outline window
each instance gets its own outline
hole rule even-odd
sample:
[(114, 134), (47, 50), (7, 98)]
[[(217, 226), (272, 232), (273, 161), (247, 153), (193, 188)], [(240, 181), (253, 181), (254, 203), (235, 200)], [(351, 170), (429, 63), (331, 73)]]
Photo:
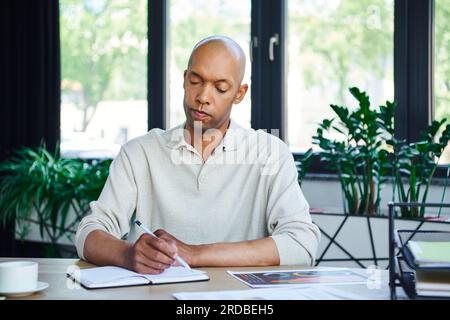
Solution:
[[(434, 82), (435, 104), (435, 111), (434, 113), (435, 119), (440, 120), (446, 117), (448, 123), (450, 123), (450, 39), (450, 0), (436, 0), (435, 5), (435, 46), (434, 50), (435, 54)], [(446, 149), (440, 160), (440, 164), (450, 164), (450, 144)]]
[[(181, 124), (185, 119), (183, 107), (183, 73), (187, 66), (189, 56), (195, 44), (201, 39), (211, 35), (224, 35), (235, 39), (247, 55), (246, 72), (243, 82), (250, 86), (251, 72), (251, 64), (248, 53), (250, 35), (251, 1), (217, 0), (204, 1), (200, 0), (170, 0), (169, 9), (170, 20), (169, 33), (169, 57), (170, 61), (169, 76), (170, 80), (169, 97), (168, 128)], [(249, 89), (244, 99), (240, 104), (233, 106), (231, 117), (242, 126), (249, 128), (251, 116), (251, 93)]]
[[(183, 122), (185, 118), (183, 107), (183, 74), (193, 47), (201, 38), (218, 34), (229, 36), (237, 41), (247, 54), (245, 82), (253, 92), (253, 109), (250, 89), (241, 104), (233, 106), (232, 117), (245, 127), (264, 128), (281, 128), (285, 139), (293, 152), (303, 152), (312, 146), (312, 138), (321, 120), (334, 116), (329, 104), (356, 106), (347, 88), (355, 86), (368, 93), (373, 107), (394, 99), (394, 5), (396, 24), (396, 97), (401, 105), (396, 116), (396, 129), (401, 137), (414, 141), (417, 128), (425, 126), (428, 120), (430, 90), (426, 91), (430, 74), (426, 68), (430, 58), (422, 50), (431, 38), (427, 28), (433, 1), (353, 0), (328, 0), (310, 1), (304, 0), (268, 1), (248, 0), (244, 1), (222, 0), (172, 0), (165, 2), (149, 2), (159, 8), (149, 25), (165, 29), (168, 20), (167, 38), (151, 38), (153, 51), (165, 57), (167, 47), (167, 66), (168, 88), (165, 88), (165, 72), (153, 73), (149, 84), (156, 83), (154, 96), (168, 97), (168, 103), (153, 103), (153, 111), (163, 116), (156, 126), (170, 128)], [(62, 71), (61, 150), (65, 155), (82, 156), (114, 155), (123, 143), (136, 136), (143, 134), (148, 130), (147, 75), (147, 0), (60, 0)], [(449, 42), (450, 0), (435, 0), (434, 115), (436, 119), (450, 118), (450, 85), (448, 80), (450, 51)], [(278, 35), (280, 40), (274, 47), (276, 59), (269, 61), (269, 44), (274, 35)], [(253, 51), (253, 88), (251, 87), (252, 65), (248, 51), (251, 37), (254, 41)], [(441, 163), (450, 163), (450, 147), (441, 159)], [(168, 18), (158, 12), (167, 10)], [(287, 131), (283, 126), (286, 118)]]
[(303, 152), (312, 147), (312, 138), (319, 123), (325, 118), (334, 117), (329, 104), (344, 104), (350, 106), (355, 105), (355, 101), (348, 92), (348, 88), (355, 86), (369, 94), (372, 106), (377, 106), (387, 100), (393, 101), (394, 95), (393, 72), (393, 51), (394, 5), (393, 0), (338, 0), (328, 1), (288, 0), (288, 40), (287, 47), (288, 57), (287, 82), (288, 142), (292, 151)]
[(61, 59), (62, 68), (61, 135), (61, 153), (68, 157), (113, 157), (125, 142), (147, 132), (147, 40), (147, 0), (60, 0), (60, 11)]

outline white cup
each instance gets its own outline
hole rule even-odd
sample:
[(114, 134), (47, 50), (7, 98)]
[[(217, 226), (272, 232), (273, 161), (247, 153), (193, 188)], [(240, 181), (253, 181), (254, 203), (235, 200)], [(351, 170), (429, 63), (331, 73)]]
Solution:
[(38, 263), (30, 261), (12, 261), (0, 263), (0, 292), (6, 293), (11, 292), (21, 292), (32, 291), (37, 288), (38, 280)]

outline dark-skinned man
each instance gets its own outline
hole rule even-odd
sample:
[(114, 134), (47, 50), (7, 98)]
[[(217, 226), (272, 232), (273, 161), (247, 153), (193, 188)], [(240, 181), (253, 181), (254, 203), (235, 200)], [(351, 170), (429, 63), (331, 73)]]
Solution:
[[(245, 54), (235, 40), (222, 36), (213, 36), (202, 40), (194, 47), (184, 74), (184, 107), (186, 122), (169, 130), (152, 129), (145, 135), (132, 140), (125, 144), (111, 165), (108, 179), (98, 200), (91, 203), (91, 213), (81, 221), (76, 237), (76, 245), (80, 257), (97, 265), (116, 265), (142, 273), (158, 274), (177, 262), (174, 257), (179, 256), (193, 267), (228, 266), (313, 265), (320, 236), (319, 230), (311, 221), (308, 204), (297, 182), (297, 172), (292, 155), (284, 142), (263, 130), (243, 129), (229, 117), (233, 106), (242, 102), (248, 89), (248, 84), (242, 84), (245, 68)], [(156, 238), (132, 226), (136, 218), (156, 233)]]

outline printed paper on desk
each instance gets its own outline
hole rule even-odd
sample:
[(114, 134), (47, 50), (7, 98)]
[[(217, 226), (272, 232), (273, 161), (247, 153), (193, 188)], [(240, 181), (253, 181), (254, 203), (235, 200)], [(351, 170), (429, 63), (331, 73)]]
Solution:
[(240, 290), (209, 291), (197, 292), (179, 292), (172, 295), (178, 300), (365, 300), (370, 299), (370, 297), (341, 290), (326, 286), (321, 286), (320, 289), (315, 286), (305, 285), (301, 287), (287, 287)]
[(364, 275), (347, 268), (318, 268), (316, 269), (280, 270), (264, 271), (247, 271), (243, 272), (235, 271), (228, 271), (229, 274), (240, 281), (253, 288), (274, 287), (286, 287), (304, 285), (319, 285), (328, 284), (333, 285), (356, 284), (367, 284), (368, 275)]

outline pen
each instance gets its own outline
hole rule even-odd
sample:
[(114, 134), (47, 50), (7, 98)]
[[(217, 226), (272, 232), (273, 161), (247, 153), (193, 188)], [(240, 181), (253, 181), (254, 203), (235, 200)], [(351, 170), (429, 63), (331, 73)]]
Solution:
[[(135, 220), (135, 223), (140, 227), (147, 233), (155, 237), (157, 237), (157, 236), (142, 224), (139, 220)], [(190, 270), (191, 270), (191, 268), (184, 259), (183, 259), (179, 256), (177, 256), (176, 259), (181, 265)]]

